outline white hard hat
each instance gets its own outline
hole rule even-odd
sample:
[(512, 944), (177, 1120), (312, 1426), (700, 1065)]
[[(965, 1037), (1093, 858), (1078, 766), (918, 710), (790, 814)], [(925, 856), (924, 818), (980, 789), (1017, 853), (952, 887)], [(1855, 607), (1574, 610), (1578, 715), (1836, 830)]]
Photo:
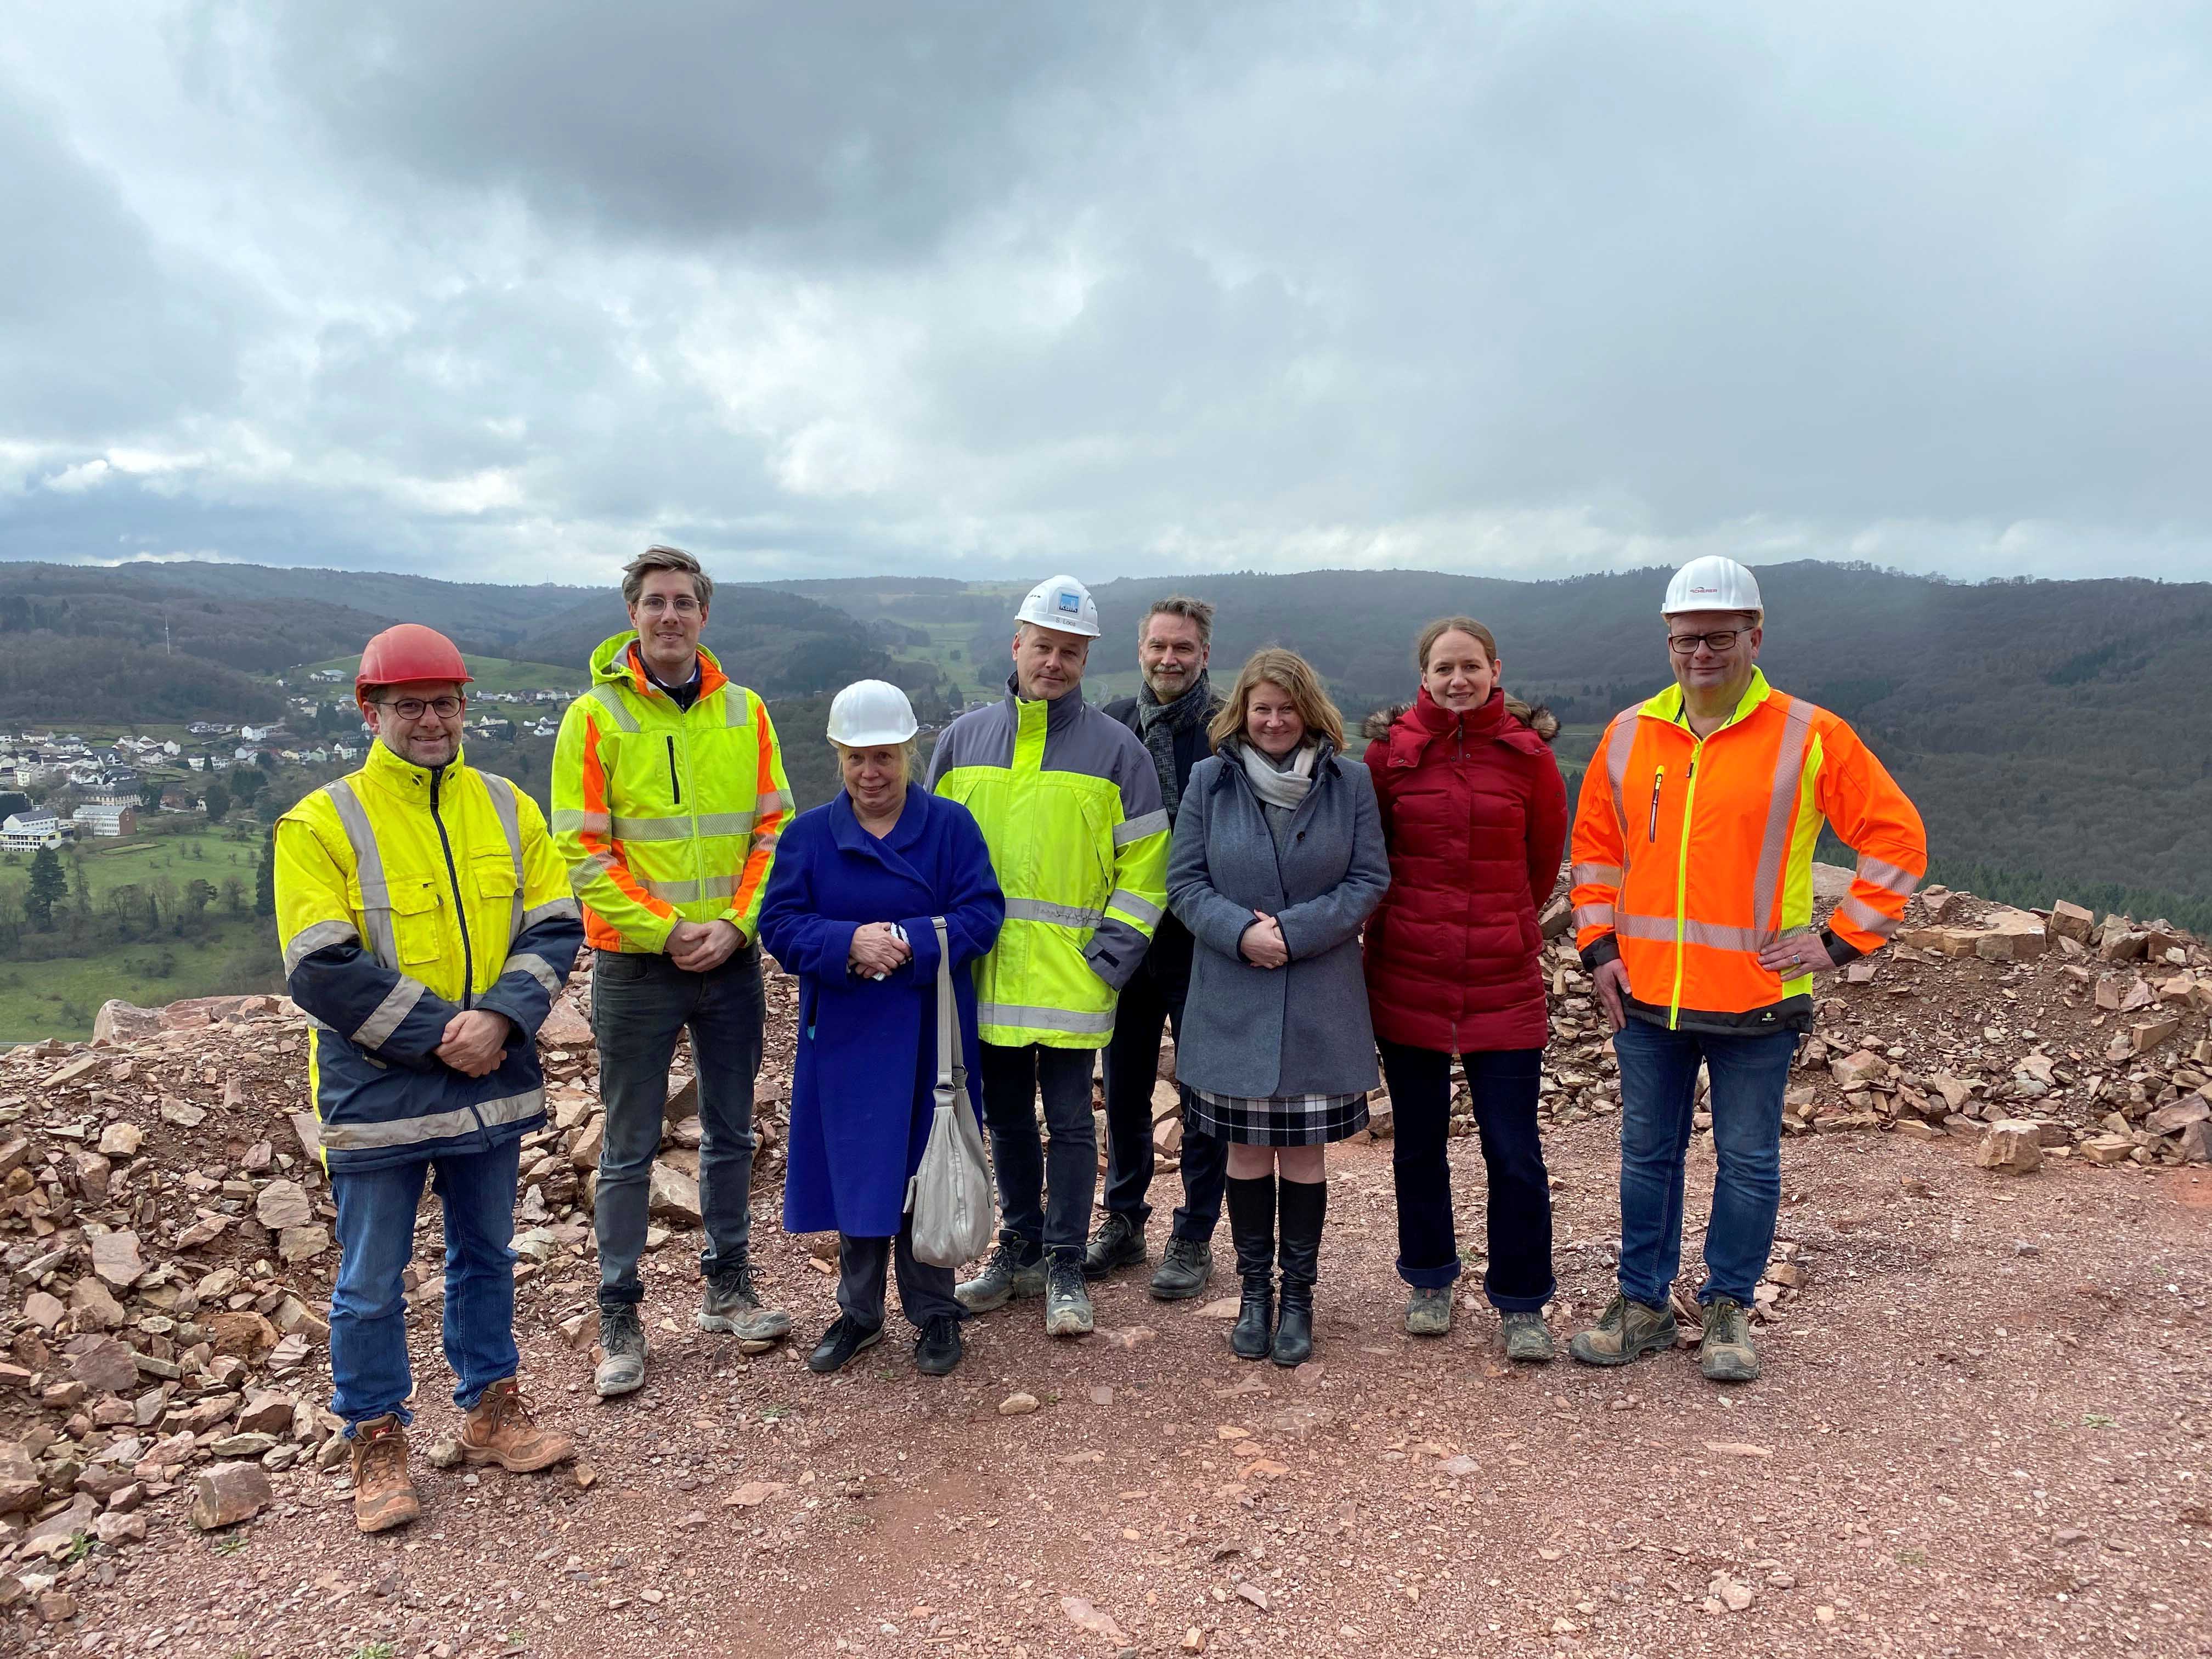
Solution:
[(1086, 587), (1072, 575), (1060, 574), (1032, 588), (1017, 612), (1017, 620), (1085, 637), (1097, 637), (1100, 633), (1096, 605)]
[(879, 679), (866, 679), (845, 687), (833, 700), (827, 724), (827, 737), (832, 741), (849, 748), (866, 748), (902, 744), (915, 735), (919, 726), (906, 694), (898, 686)]
[(1668, 584), (1662, 608), (1664, 617), (1687, 611), (1738, 611), (1763, 612), (1764, 608), (1756, 579), (1747, 567), (1723, 556), (1705, 556), (1687, 562), (1676, 572)]

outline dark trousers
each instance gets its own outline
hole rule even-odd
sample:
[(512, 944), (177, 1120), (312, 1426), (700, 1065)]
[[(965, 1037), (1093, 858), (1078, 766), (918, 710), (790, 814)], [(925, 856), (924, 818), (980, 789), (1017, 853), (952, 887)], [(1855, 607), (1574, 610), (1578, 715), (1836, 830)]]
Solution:
[[(983, 1099), (1002, 1219), (1000, 1239), (1030, 1261), (1041, 1249), (1048, 1256), (1079, 1263), (1087, 1245), (1096, 1179), (1096, 1139), (1091, 1114), (1091, 1080), (1096, 1049), (981, 1044)], [(1039, 1133), (1036, 1105), (1041, 1093), (1049, 1142), (1048, 1156)]]
[(600, 1302), (635, 1304), (643, 1297), (637, 1271), (647, 1230), (651, 1168), (663, 1134), (668, 1071), (680, 1031), (690, 1030), (702, 1134), (699, 1169), (700, 1202), (707, 1242), (700, 1263), (704, 1274), (744, 1264), (749, 1254), (755, 1084), (762, 1060), (763, 1003), (758, 948), (749, 942), (715, 969), (702, 974), (679, 969), (664, 954), (599, 952), (593, 966), (592, 1014), (605, 1115), (594, 1220), (601, 1268)]
[(866, 1328), (878, 1328), (884, 1323), (886, 1279), (894, 1263), (902, 1309), (907, 1319), (919, 1330), (933, 1316), (963, 1317), (963, 1310), (954, 1295), (955, 1278), (952, 1269), (919, 1262), (913, 1254), (910, 1216), (895, 1239), (855, 1237), (840, 1233), (840, 1274), (836, 1298), (842, 1314)]
[[(1539, 1311), (1553, 1296), (1551, 1206), (1537, 1121), (1540, 1048), (1471, 1053), (1462, 1055), (1488, 1176), (1486, 1297), (1499, 1311)], [(1399, 1227), (1399, 1275), (1416, 1289), (1447, 1286), (1461, 1276), (1446, 1152), (1452, 1091), (1450, 1054), (1383, 1042), (1377, 1043), (1395, 1117), (1393, 1158)]]
[[(1109, 1149), (1102, 1208), (1127, 1216), (1141, 1232), (1152, 1212), (1147, 1195), (1155, 1171), (1152, 1101), (1164, 1027), (1171, 1022), (1179, 1043), (1183, 996), (1170, 994), (1150, 973), (1140, 970), (1119, 996), (1114, 1031), (1103, 1057), (1105, 1108)], [(1184, 1109), (1181, 1176), (1184, 1202), (1175, 1211), (1173, 1237), (1194, 1243), (1209, 1242), (1221, 1214), (1226, 1176), (1226, 1142), (1192, 1128), (1189, 1090), (1181, 1090)]]

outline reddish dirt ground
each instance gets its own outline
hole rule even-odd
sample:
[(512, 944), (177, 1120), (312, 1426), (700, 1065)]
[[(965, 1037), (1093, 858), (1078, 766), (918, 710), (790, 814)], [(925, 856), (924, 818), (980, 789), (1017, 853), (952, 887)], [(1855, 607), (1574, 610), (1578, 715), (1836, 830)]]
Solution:
[[(913, 1373), (902, 1328), (842, 1377), (816, 1379), (799, 1361), (832, 1313), (831, 1284), (764, 1214), (757, 1245), (774, 1290), (799, 1319), (793, 1346), (750, 1361), (690, 1328), (696, 1291), (682, 1239), (649, 1260), (652, 1380), (626, 1402), (594, 1403), (586, 1360), (542, 1324), (524, 1333), (527, 1376), (548, 1415), (580, 1436), (594, 1482), (418, 1469), (426, 1518), (398, 1535), (359, 1537), (338, 1476), (306, 1476), (249, 1528), (204, 1540), (168, 1510), (111, 1588), (88, 1588), (57, 1650), (138, 1656), (668, 1655), (1087, 1655), (1206, 1653), (1475, 1655), (2212, 1653), (2211, 1171), (2055, 1165), (2022, 1178), (1971, 1168), (1968, 1143), (1826, 1134), (1788, 1143), (1781, 1237), (1802, 1245), (1810, 1283), (1762, 1339), (1765, 1379), (1724, 1394), (1680, 1350), (1620, 1372), (1504, 1364), (1487, 1309), (1464, 1305), (1450, 1338), (1422, 1343), (1401, 1333), (1388, 1146), (1335, 1148), (1316, 1362), (1293, 1373), (1233, 1359), (1218, 1314), (1151, 1301), (1135, 1273), (1099, 1287), (1097, 1336), (1053, 1342), (1030, 1303), (971, 1322), (966, 1364), (941, 1382)], [(1603, 1303), (1616, 1221), (1610, 1122), (1600, 1119), (1552, 1133), (1563, 1338)], [(454, 1421), (432, 1316), (416, 1316), (419, 1452)], [(1480, 1255), (1480, 1153), (1452, 1143), (1463, 1249)], [(1692, 1155), (1691, 1262), (1712, 1164), (1703, 1139)], [(999, 1414), (1017, 1390), (1039, 1399), (1032, 1415)], [(1751, 1592), (1741, 1612), (1710, 1596), (1734, 1584)]]

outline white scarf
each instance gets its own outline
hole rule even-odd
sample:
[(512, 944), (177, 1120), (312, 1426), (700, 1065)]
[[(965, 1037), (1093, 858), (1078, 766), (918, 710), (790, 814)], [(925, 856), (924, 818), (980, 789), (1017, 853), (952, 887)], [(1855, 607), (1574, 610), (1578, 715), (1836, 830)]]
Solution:
[(1265, 805), (1292, 809), (1301, 803), (1311, 788), (1319, 746), (1317, 743), (1303, 744), (1291, 757), (1287, 767), (1280, 769), (1249, 741), (1237, 746), (1248, 781)]

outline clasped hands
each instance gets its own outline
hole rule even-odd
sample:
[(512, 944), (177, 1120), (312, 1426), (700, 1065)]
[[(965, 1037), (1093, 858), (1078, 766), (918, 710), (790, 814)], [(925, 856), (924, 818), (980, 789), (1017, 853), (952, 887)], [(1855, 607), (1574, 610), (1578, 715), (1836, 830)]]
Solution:
[(889, 974), (912, 958), (912, 947), (894, 931), (894, 924), (876, 921), (855, 928), (848, 954), (848, 968), (851, 972), (871, 977)]
[(674, 965), (688, 972), (705, 973), (720, 966), (739, 946), (744, 938), (736, 926), (726, 919), (719, 918), (703, 923), (678, 921), (671, 927), (664, 947)]
[(457, 1012), (447, 1024), (434, 1056), (444, 1064), (470, 1078), (484, 1076), (503, 1063), (514, 1027), (504, 1014), (477, 1008)]
[(1255, 911), (1255, 921), (1246, 927), (1239, 940), (1239, 951), (1250, 964), (1264, 969), (1273, 969), (1285, 965), (1289, 960), (1288, 948), (1277, 918), (1267, 913)]

